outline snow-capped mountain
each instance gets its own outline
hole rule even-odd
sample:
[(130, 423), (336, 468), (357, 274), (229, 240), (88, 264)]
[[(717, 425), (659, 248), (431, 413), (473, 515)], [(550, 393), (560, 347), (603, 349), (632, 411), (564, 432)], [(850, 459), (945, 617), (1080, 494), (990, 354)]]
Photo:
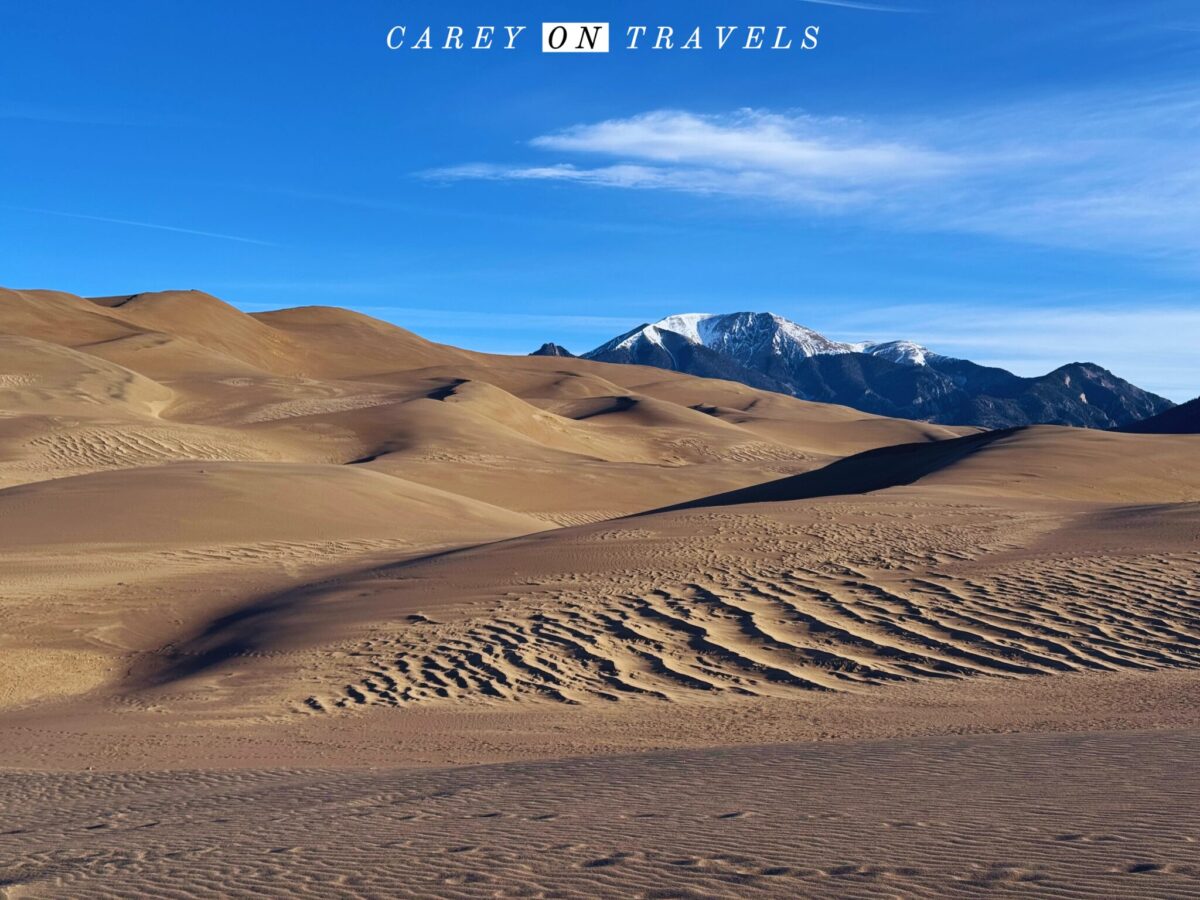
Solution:
[(1043, 423), (1112, 428), (1170, 409), (1171, 402), (1144, 391), (1091, 363), (1074, 363), (1037, 378), (1022, 378), (1004, 370), (942, 355), (908, 340), (848, 343), (835, 341), (776, 314), (740, 312), (725, 314), (679, 314), (634, 329), (583, 355), (597, 361), (656, 366), (705, 377), (722, 378), (815, 401), (836, 403), (879, 414), (953, 424), (998, 427)]
[(861, 344), (851, 345), (855, 351), (902, 364), (922, 366), (928, 365), (930, 361), (939, 358), (944, 358), (923, 346), (907, 340), (895, 340), (881, 343), (865, 342)]
[(920, 345), (906, 340), (849, 343), (832, 340), (813, 330), (772, 313), (739, 312), (727, 314), (688, 313), (669, 316), (655, 323), (642, 326), (591, 352), (595, 355), (603, 350), (628, 349), (643, 340), (656, 346), (663, 344), (662, 332), (671, 332), (685, 338), (690, 342), (729, 356), (747, 366), (767, 355), (791, 358), (851, 353), (862, 353), (909, 365), (926, 365), (927, 359), (938, 355)]
[(739, 312), (730, 314), (686, 314), (670, 316), (654, 324), (651, 328), (672, 331), (706, 347), (745, 361), (763, 353), (810, 356), (822, 354), (852, 352), (854, 346), (833, 341), (814, 331), (777, 315), (766, 313)]

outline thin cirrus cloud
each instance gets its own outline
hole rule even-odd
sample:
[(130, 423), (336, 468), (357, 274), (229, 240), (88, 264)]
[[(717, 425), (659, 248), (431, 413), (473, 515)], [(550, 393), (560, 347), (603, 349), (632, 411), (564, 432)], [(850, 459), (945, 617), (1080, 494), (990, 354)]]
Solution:
[(800, 0), (804, 2), (819, 5), (837, 7), (865, 11), (895, 13), (913, 13), (919, 12), (923, 10), (888, 5), (862, 2), (854, 2), (854, 0)]
[(271, 242), (241, 236), (141, 221), (56, 210), (5, 205), (1, 208), (13, 211), (110, 224), (195, 236), (260, 246), (279, 246)]
[(470, 163), (423, 173), (438, 180), (543, 181), (635, 190), (654, 190), (765, 201), (786, 212), (853, 215), (872, 225), (983, 234), (1044, 245), (1200, 259), (1200, 91), (1184, 88), (1134, 94), (1097, 93), (1039, 100), (962, 114), (902, 120), (831, 117), (746, 110), (719, 116), (667, 109), (577, 126), (533, 138), (528, 146), (542, 158), (526, 163)]

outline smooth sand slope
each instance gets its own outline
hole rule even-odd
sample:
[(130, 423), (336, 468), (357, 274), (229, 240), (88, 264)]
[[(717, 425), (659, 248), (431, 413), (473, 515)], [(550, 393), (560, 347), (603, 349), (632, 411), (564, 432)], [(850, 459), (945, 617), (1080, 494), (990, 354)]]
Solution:
[(305, 308), (248, 316), (202, 292), (169, 292), (90, 300), (50, 291), (0, 291), (0, 778), (0, 895), (13, 896), (705, 896), (1200, 895), (1193, 758), (1200, 723), (1200, 437), (1036, 428), (989, 433), (880, 418), (712, 380), (572, 359), (497, 357), (450, 348), (343, 309)]

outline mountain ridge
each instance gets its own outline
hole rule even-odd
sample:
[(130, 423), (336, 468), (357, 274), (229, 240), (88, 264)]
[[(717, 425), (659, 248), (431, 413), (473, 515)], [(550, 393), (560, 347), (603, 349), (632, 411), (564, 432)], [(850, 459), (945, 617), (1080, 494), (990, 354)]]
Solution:
[(1124, 426), (1116, 430), (1127, 433), (1146, 434), (1193, 434), (1200, 433), (1200, 398), (1195, 398), (1156, 415)]
[(1174, 403), (1131, 384), (1092, 362), (1067, 363), (1042, 376), (1023, 377), (999, 368), (943, 355), (910, 340), (843, 342), (831, 340), (818, 332), (771, 313), (739, 312), (722, 314), (682, 313), (638, 326), (584, 354), (581, 358), (602, 362), (648, 365), (703, 377), (722, 378), (816, 402), (834, 403), (881, 415), (945, 424), (1003, 428), (1040, 424), (1054, 424), (1108, 429), (1123, 426), (1172, 409)]

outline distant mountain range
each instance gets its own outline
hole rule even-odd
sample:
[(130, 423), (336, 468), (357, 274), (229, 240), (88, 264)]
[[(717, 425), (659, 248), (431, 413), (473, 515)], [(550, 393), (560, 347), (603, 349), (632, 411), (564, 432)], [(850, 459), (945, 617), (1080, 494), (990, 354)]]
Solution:
[(1124, 432), (1146, 434), (1200, 434), (1200, 398), (1196, 398), (1150, 418), (1127, 425), (1118, 429)]
[[(1070, 363), (1042, 376), (1026, 378), (1001, 369), (942, 355), (909, 341), (846, 343), (834, 341), (814, 331), (771, 313), (741, 313), (672, 315), (656, 323), (642, 325), (582, 355), (596, 361), (654, 366), (704, 377), (727, 379), (809, 400), (839, 404), (882, 415), (948, 424), (998, 428), (1032, 424), (1053, 424), (1115, 429), (1166, 412), (1174, 403), (1137, 387), (1092, 363)], [(537, 352), (541, 355), (566, 355), (564, 348), (549, 344)]]

